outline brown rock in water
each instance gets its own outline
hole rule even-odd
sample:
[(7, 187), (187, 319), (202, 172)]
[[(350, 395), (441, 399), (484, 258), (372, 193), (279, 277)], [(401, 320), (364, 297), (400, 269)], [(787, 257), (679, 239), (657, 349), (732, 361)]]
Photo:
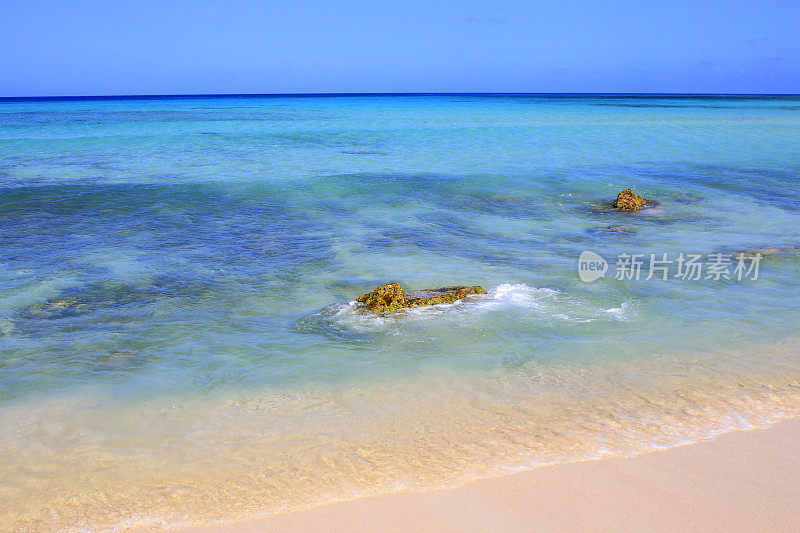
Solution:
[(452, 286), (443, 288), (429, 289), (425, 289), (417, 291), (410, 291), (406, 293), (407, 307), (417, 307), (451, 302), (462, 299), (468, 295), (479, 294), (486, 294), (486, 292), (481, 286)]
[(392, 312), (407, 307), (411, 308), (452, 302), (473, 294), (487, 294), (481, 286), (456, 286), (405, 292), (397, 281), (389, 284), (381, 286), (357, 299), (357, 301), (363, 304), (371, 311), (375, 313)]
[(620, 210), (627, 211), (638, 211), (645, 207), (650, 207), (659, 205), (659, 202), (649, 199), (643, 198), (642, 196), (635, 194), (631, 188), (629, 188), (620, 192), (617, 196), (615, 201), (610, 204), (610, 207)]
[(363, 295), (356, 300), (362, 303), (375, 313), (381, 313), (387, 311), (394, 311), (407, 306), (406, 296), (401, 286), (397, 281), (389, 284), (383, 285), (370, 292)]
[(641, 210), (645, 202), (643, 197), (634, 193), (632, 189), (628, 188), (620, 192), (617, 196), (613, 205), (616, 209), (630, 211), (636, 211)]

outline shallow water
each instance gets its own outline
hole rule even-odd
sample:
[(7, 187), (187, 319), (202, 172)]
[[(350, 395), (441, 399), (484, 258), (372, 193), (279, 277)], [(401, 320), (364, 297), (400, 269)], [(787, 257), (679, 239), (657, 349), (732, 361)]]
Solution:
[[(234, 98), (86, 101), (0, 102), (0, 288), (0, 529), (50, 529), (145, 524), (215, 523), (319, 502), (402, 488), (441, 486), (539, 464), (645, 451), (799, 414), (800, 368), (798, 344), (800, 245), (800, 98), (434, 96), (428, 97)], [(763, 258), (757, 280), (616, 280), (613, 261), (619, 254), (729, 253), (766, 247), (783, 250)], [(377, 285), (397, 280), (409, 289), (458, 284), (482, 284), (489, 294), (378, 318), (361, 312), (352, 300)], [(639, 213), (608, 212), (601, 206), (628, 185), (661, 205)], [(613, 262), (606, 277), (589, 284), (578, 279), (577, 257), (588, 249)]]

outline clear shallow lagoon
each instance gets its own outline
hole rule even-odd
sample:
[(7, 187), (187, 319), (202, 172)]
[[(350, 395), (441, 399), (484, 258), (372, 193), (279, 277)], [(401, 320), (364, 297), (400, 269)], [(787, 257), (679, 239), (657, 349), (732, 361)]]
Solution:
[[(549, 462), (624, 454), (706, 438), (726, 429), (759, 425), (800, 412), (800, 254), (793, 252), (765, 257), (757, 281), (615, 280), (612, 275), (588, 285), (577, 278), (577, 257), (587, 249), (611, 259), (622, 253), (708, 253), (800, 245), (800, 98), (476, 96), (223, 98), (0, 102), (0, 522), (0, 529), (199, 523), (233, 520), (318, 502), (402, 488), (442, 486)], [(458, 284), (482, 284), (490, 294), (448, 305), (380, 318), (359, 314), (349, 301), (380, 284), (397, 280), (409, 289)], [(642, 213), (609, 213), (597, 207), (628, 185), (662, 204)]]

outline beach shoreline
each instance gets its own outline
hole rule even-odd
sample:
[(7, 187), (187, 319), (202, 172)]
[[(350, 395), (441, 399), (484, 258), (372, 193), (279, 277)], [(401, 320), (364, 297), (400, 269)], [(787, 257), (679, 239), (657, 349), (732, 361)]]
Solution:
[(639, 455), (550, 465), (497, 477), (476, 480), (457, 487), (413, 492), (396, 492), (325, 504), (316, 507), (272, 515), (264, 518), (220, 526), (180, 528), (183, 533), (270, 531), (403, 531), (634, 531), (646, 526), (649, 531), (739, 531), (761, 529), (790, 532), (800, 520), (800, 449), (793, 445), (800, 437), (800, 419), (794, 418), (763, 428), (725, 433), (711, 440), (649, 452)]

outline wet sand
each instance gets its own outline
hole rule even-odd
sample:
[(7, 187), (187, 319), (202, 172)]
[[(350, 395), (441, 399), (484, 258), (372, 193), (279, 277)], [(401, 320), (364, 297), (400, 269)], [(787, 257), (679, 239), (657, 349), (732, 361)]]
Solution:
[(765, 429), (727, 433), (713, 440), (635, 456), (547, 466), (505, 476), (474, 481), (459, 487), (429, 491), (393, 493), (328, 504), (221, 527), (185, 529), (192, 532), (369, 531), (395, 532), (424, 531), (638, 531), (797, 531), (800, 518), (800, 420), (789, 420)]

